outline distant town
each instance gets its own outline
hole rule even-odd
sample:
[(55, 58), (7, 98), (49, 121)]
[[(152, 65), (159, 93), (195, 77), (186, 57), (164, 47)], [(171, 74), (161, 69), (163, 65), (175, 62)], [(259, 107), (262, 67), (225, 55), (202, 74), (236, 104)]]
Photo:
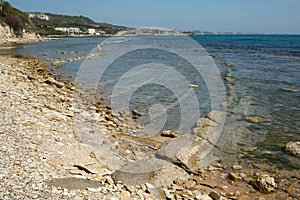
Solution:
[[(114, 35), (121, 36), (143, 35), (175, 35), (190, 34), (194, 34), (191, 32), (176, 29), (154, 28), (152, 27), (148, 28), (142, 27), (144, 28), (131, 28), (123, 27), (123, 29), (121, 29), (114, 33)], [(82, 26), (78, 27), (74, 26), (54, 26), (57, 25), (62, 25), (58, 23), (51, 23), (51, 29), (52, 27), (57, 32), (61, 32), (62, 34), (71, 35), (90, 35), (99, 36), (111, 34), (112, 33), (108, 33), (99, 27), (96, 26), (96, 24), (92, 24), (89, 26)], [(53, 16), (52, 14), (38, 13), (28, 13), (29, 18), (33, 20), (35, 19), (41, 20), (37, 22), (40, 22), (42, 21), (47, 22), (51, 22), (52, 18), (56, 17), (58, 16)], [(44, 23), (37, 23), (37, 26), (39, 26), (42, 28), (49, 28), (49, 25), (48, 25)], [(66, 16), (59, 16), (62, 18), (66, 18)], [(67, 24), (65, 25), (69, 25), (71, 24)], [(46, 26), (48, 27), (43, 27)]]

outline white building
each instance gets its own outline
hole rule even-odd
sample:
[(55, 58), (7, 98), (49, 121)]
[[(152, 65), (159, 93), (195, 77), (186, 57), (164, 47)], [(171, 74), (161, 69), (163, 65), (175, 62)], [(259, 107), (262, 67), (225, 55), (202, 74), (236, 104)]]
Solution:
[(43, 20), (49, 21), (50, 17), (48, 15), (41, 13), (29, 13), (28, 16), (29, 14), (29, 18), (37, 18)]
[(96, 35), (96, 30), (91, 28), (92, 29), (88, 29), (88, 34), (94, 35), (95, 33)]
[(77, 28), (69, 27), (71, 28), (63, 27), (56, 27), (55, 30), (58, 31), (67, 32), (69, 34), (79, 34), (81, 32), (80, 29), (81, 28)]

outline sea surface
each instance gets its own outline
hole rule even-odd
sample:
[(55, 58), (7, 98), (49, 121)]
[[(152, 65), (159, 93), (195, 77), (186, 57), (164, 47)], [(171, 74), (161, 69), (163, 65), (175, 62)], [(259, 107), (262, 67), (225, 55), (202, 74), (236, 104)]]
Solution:
[[(195, 84), (200, 87), (193, 89), (199, 104), (200, 116), (203, 116), (212, 109), (212, 98), (204, 77), (198, 74), (190, 63), (171, 52), (161, 51), (161, 49), (180, 49), (192, 57), (197, 54), (207, 53), (215, 64), (223, 81), (227, 96), (231, 103), (227, 104), (227, 115), (223, 132), (219, 142), (220, 148), (225, 150), (236, 149), (242, 149), (246, 147), (256, 147), (256, 150), (249, 155), (249, 159), (256, 159), (272, 163), (284, 168), (300, 169), (300, 163), (299, 158), (294, 158), (286, 154), (282, 149), (288, 141), (300, 141), (300, 35), (197, 35), (188, 36), (188, 40), (182, 40), (181, 36), (150, 36), (142, 39), (154, 43), (159, 49), (150, 48), (143, 46), (143, 51), (137, 49), (128, 53), (110, 64), (103, 74), (97, 85), (101, 90), (105, 90), (107, 95), (111, 96), (116, 85), (122, 80), (122, 76), (131, 70), (133, 66), (139, 66), (145, 63), (158, 63), (171, 66), (191, 84)], [(80, 56), (87, 56), (98, 52), (97, 45), (107, 41), (108, 37), (65, 37), (53, 41), (19, 45), (12, 49), (0, 50), (0, 53), (43, 58), (50, 68), (54, 67), (50, 65), (56, 60), (63, 60)], [(166, 108), (167, 120), (162, 129), (178, 129), (182, 106), (178, 101), (176, 92), (162, 84), (156, 84), (151, 81), (136, 88), (129, 102), (129, 108), (138, 110), (144, 117), (141, 123), (148, 124), (152, 119), (148, 115), (151, 109), (154, 113)], [(70, 62), (67, 62), (60, 67), (56, 67), (57, 73), (62, 73), (64, 78), (74, 80), (79, 76), (78, 72), (84, 64), (85, 68), (94, 58)], [(154, 77), (165, 77), (166, 82), (174, 86), (179, 83), (172, 73), (164, 73), (158, 70), (149, 72)], [(118, 46), (114, 46), (112, 51), (106, 50), (104, 45), (100, 53), (114, 52), (118, 54)], [(134, 38), (132, 45), (140, 46), (139, 38)], [(247, 120), (247, 117), (256, 118), (260, 120), (255, 123)], [(186, 41), (193, 41), (192, 46), (186, 45)], [(128, 42), (128, 39), (120, 38), (120, 42)], [(151, 107), (159, 104), (163, 107)], [(136, 74), (130, 78), (141, 76)]]

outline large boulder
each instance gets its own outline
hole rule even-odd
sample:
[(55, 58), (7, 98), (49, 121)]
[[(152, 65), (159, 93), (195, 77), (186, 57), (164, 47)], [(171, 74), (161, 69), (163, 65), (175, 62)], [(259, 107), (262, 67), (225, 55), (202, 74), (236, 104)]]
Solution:
[(155, 155), (157, 158), (165, 160), (183, 168), (188, 171), (194, 171), (199, 168), (201, 164), (201, 160), (207, 156), (210, 151), (214, 148), (222, 131), (225, 112), (213, 110), (204, 117), (198, 120), (196, 126), (193, 130), (192, 134), (181, 135), (171, 140), (165, 144), (157, 151)]

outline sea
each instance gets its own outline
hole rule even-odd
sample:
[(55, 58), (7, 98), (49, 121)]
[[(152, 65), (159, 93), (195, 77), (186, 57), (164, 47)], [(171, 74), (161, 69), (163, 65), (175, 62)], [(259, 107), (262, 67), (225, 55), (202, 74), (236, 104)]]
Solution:
[[(254, 147), (248, 158), (273, 164), (283, 168), (300, 169), (300, 160), (287, 154), (283, 150), (284, 145), (291, 141), (300, 141), (300, 35), (193, 35), (191, 36), (137, 36), (113, 38), (107, 37), (58, 37), (46, 42), (17, 45), (10, 49), (1, 49), (0, 53), (20, 56), (41, 58), (51, 68), (55, 68), (57, 74), (64, 79), (75, 81), (86, 81), (88, 87), (97, 87), (105, 93), (108, 103), (116, 99), (121, 100), (114, 105), (126, 107), (130, 110), (135, 110), (142, 116), (140, 123), (149, 128), (168, 129), (176, 130), (181, 128), (181, 122), (191, 120), (182, 130), (189, 131), (191, 124), (195, 124), (195, 117), (204, 117), (211, 109), (222, 109), (226, 110), (225, 124), (218, 145), (222, 150), (241, 150), (247, 147)], [(220, 108), (214, 102), (217, 97), (224, 89), (225, 101)], [(210, 74), (205, 70), (219, 72), (216, 80), (210, 79)], [(146, 126), (154, 122), (158, 127)], [(191, 105), (196, 101), (198, 108)], [(53, 66), (54, 61), (60, 63)], [(182, 99), (194, 100), (186, 102)], [(222, 79), (222, 86), (218, 83)]]

